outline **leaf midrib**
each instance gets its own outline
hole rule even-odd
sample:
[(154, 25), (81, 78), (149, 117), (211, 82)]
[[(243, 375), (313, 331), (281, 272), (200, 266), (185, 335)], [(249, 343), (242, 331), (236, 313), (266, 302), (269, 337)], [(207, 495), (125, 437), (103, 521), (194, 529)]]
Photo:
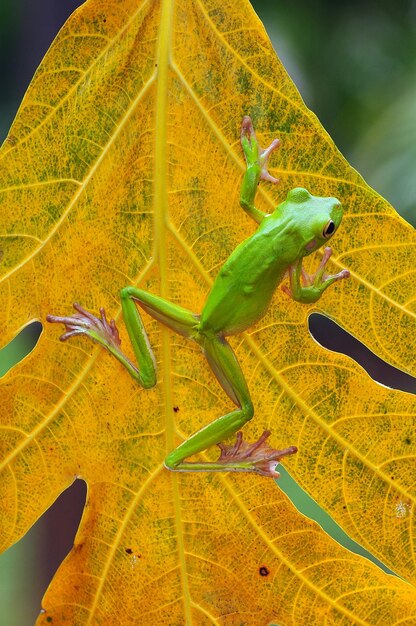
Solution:
[[(163, 0), (161, 10), (161, 18), (158, 36), (157, 55), (157, 81), (154, 172), (155, 189), (153, 206), (155, 219), (155, 258), (158, 264), (160, 276), (160, 294), (164, 299), (169, 299), (169, 271), (167, 253), (168, 194), (167, 190), (168, 182), (168, 165), (167, 152), (168, 148), (167, 129), (169, 74), (171, 66), (171, 57), (174, 15), (174, 0)], [(173, 473), (171, 477), (173, 496), (173, 504), (181, 582), (185, 624), (192, 624), (191, 596), (188, 583), (185, 546), (183, 541), (184, 531), (181, 512), (178, 474)], [(170, 337), (168, 329), (161, 325), (161, 337), (163, 384), (164, 392), (163, 397), (166, 421), (166, 453), (175, 448), (175, 430), (172, 410), (171, 353)]]

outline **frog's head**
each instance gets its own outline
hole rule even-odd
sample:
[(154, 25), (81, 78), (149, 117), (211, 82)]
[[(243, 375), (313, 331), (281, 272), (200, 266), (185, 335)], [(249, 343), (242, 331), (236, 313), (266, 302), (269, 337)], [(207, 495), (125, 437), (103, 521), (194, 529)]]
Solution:
[(285, 210), (290, 212), (296, 226), (297, 234), (301, 236), (304, 255), (307, 256), (328, 242), (328, 241), (337, 230), (342, 220), (342, 206), (338, 199), (333, 197), (320, 197), (311, 195), (305, 188), (295, 188), (288, 192)]

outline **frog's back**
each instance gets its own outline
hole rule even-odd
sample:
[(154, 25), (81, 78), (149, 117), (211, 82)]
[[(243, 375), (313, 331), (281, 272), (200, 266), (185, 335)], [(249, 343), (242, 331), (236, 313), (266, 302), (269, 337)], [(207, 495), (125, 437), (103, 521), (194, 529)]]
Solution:
[(288, 264), (284, 256), (284, 250), (279, 250), (279, 237), (272, 231), (259, 228), (254, 234), (239, 245), (230, 256), (218, 274), (203, 309), (199, 326), (200, 331), (212, 332), (224, 335), (236, 334), (250, 327), (264, 315), (277, 286), (281, 281)]

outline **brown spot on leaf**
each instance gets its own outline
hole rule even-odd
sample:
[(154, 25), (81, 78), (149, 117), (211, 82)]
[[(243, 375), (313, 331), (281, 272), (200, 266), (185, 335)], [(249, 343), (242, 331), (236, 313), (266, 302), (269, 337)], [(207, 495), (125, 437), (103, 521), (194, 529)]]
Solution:
[(261, 566), (259, 569), (259, 574), (264, 577), (269, 575), (269, 569), (265, 566)]

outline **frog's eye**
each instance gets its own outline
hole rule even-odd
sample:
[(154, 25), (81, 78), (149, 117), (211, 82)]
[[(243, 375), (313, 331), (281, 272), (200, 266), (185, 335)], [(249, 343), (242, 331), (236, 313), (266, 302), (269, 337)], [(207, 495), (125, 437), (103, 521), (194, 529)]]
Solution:
[(322, 233), (324, 238), (328, 238), (329, 237), (334, 233), (335, 229), (335, 223), (331, 220), (329, 220), (329, 221), (325, 226)]
[(295, 188), (289, 191), (287, 196), (288, 200), (295, 202), (301, 203), (306, 201), (311, 198), (311, 195), (306, 189), (298, 187), (300, 188)]

